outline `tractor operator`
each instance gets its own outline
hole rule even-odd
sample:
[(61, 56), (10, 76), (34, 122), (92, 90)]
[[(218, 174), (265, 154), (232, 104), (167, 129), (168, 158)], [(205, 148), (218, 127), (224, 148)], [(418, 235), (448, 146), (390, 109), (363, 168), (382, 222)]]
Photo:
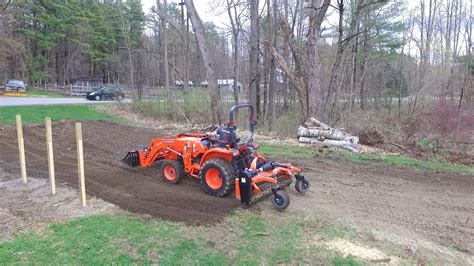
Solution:
[(227, 125), (229, 126), (221, 126), (217, 128), (212, 132), (207, 132), (207, 136), (210, 141), (213, 142), (217, 141), (217, 146), (220, 147), (225, 147), (228, 145), (232, 147), (235, 147), (239, 141), (235, 132), (235, 126), (231, 125)]

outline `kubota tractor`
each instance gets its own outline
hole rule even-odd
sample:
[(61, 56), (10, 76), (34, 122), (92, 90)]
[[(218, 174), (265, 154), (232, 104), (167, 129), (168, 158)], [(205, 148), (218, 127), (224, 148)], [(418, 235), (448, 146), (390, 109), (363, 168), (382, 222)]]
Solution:
[[(132, 167), (140, 166), (144, 168), (151, 167), (155, 162), (160, 162), (160, 174), (166, 182), (176, 184), (187, 175), (199, 180), (206, 192), (213, 196), (223, 197), (229, 194), (234, 188), (236, 198), (241, 200), (242, 205), (247, 206), (266, 195), (273, 194), (272, 202), (275, 207), (280, 210), (286, 209), (290, 202), (289, 196), (283, 189), (292, 183), (292, 178), (296, 179), (295, 186), (296, 190), (301, 193), (308, 191), (310, 184), (300, 173), (301, 169), (293, 166), (289, 163), (281, 163), (270, 161), (258, 152), (259, 145), (253, 142), (254, 128), (257, 122), (253, 107), (249, 104), (242, 104), (231, 107), (230, 112), (230, 120), (226, 126), (220, 127), (211, 133), (184, 133), (169, 137), (154, 138), (149, 146), (138, 151), (129, 152), (122, 161)], [(240, 141), (236, 135), (235, 111), (241, 108), (249, 108), (249, 133), (245, 141)]]

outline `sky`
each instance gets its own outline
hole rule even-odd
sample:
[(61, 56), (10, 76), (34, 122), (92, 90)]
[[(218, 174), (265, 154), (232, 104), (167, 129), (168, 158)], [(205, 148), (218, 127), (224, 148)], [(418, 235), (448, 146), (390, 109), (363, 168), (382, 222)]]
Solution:
[[(218, 27), (222, 28), (226, 27), (228, 23), (228, 19), (226, 11), (223, 7), (216, 4), (216, 0), (194, 0), (194, 4), (197, 11), (201, 19), (205, 22), (212, 22)], [(152, 6), (156, 6), (156, 0), (141, 0), (144, 12), (148, 14)], [(182, 0), (168, 0), (167, 2), (168, 4), (173, 3), (178, 3)]]
[[(218, 0), (194, 0), (194, 4), (197, 11), (201, 19), (205, 22), (213, 22), (217, 27), (222, 29), (230, 27), (230, 23), (228, 17), (225, 6), (219, 5), (218, 2), (223, 2)], [(150, 9), (156, 5), (156, 0), (141, 0), (144, 12), (149, 13)], [(329, 20), (330, 24), (337, 23), (337, 16), (336, 12), (330, 11), (329, 14)], [(418, 1), (410, 0), (405, 0), (407, 4), (409, 10), (415, 8), (419, 3)], [(168, 4), (171, 3), (178, 3), (182, 0), (167, 0)]]

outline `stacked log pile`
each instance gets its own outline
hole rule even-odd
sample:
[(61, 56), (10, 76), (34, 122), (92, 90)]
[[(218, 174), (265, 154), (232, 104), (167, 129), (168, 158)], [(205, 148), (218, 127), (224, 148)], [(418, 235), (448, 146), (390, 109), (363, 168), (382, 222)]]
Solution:
[(358, 152), (357, 147), (359, 139), (357, 136), (353, 136), (346, 133), (339, 129), (332, 128), (325, 124), (314, 118), (310, 118), (310, 119), (298, 128), (298, 139), (300, 143), (315, 144), (334, 146), (342, 147), (349, 150), (353, 152)]

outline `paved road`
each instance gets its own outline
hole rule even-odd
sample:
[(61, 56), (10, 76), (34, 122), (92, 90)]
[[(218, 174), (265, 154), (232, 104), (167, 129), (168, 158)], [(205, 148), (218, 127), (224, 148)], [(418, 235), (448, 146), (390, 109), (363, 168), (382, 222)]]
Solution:
[[(56, 105), (79, 104), (83, 104), (106, 103), (111, 103), (115, 101), (90, 101), (83, 98), (77, 98), (70, 97), (60, 98), (38, 97), (12, 97), (0, 96), (0, 107), (7, 106), (17, 106), (40, 105)], [(124, 102), (131, 102), (131, 99), (125, 99)]]

